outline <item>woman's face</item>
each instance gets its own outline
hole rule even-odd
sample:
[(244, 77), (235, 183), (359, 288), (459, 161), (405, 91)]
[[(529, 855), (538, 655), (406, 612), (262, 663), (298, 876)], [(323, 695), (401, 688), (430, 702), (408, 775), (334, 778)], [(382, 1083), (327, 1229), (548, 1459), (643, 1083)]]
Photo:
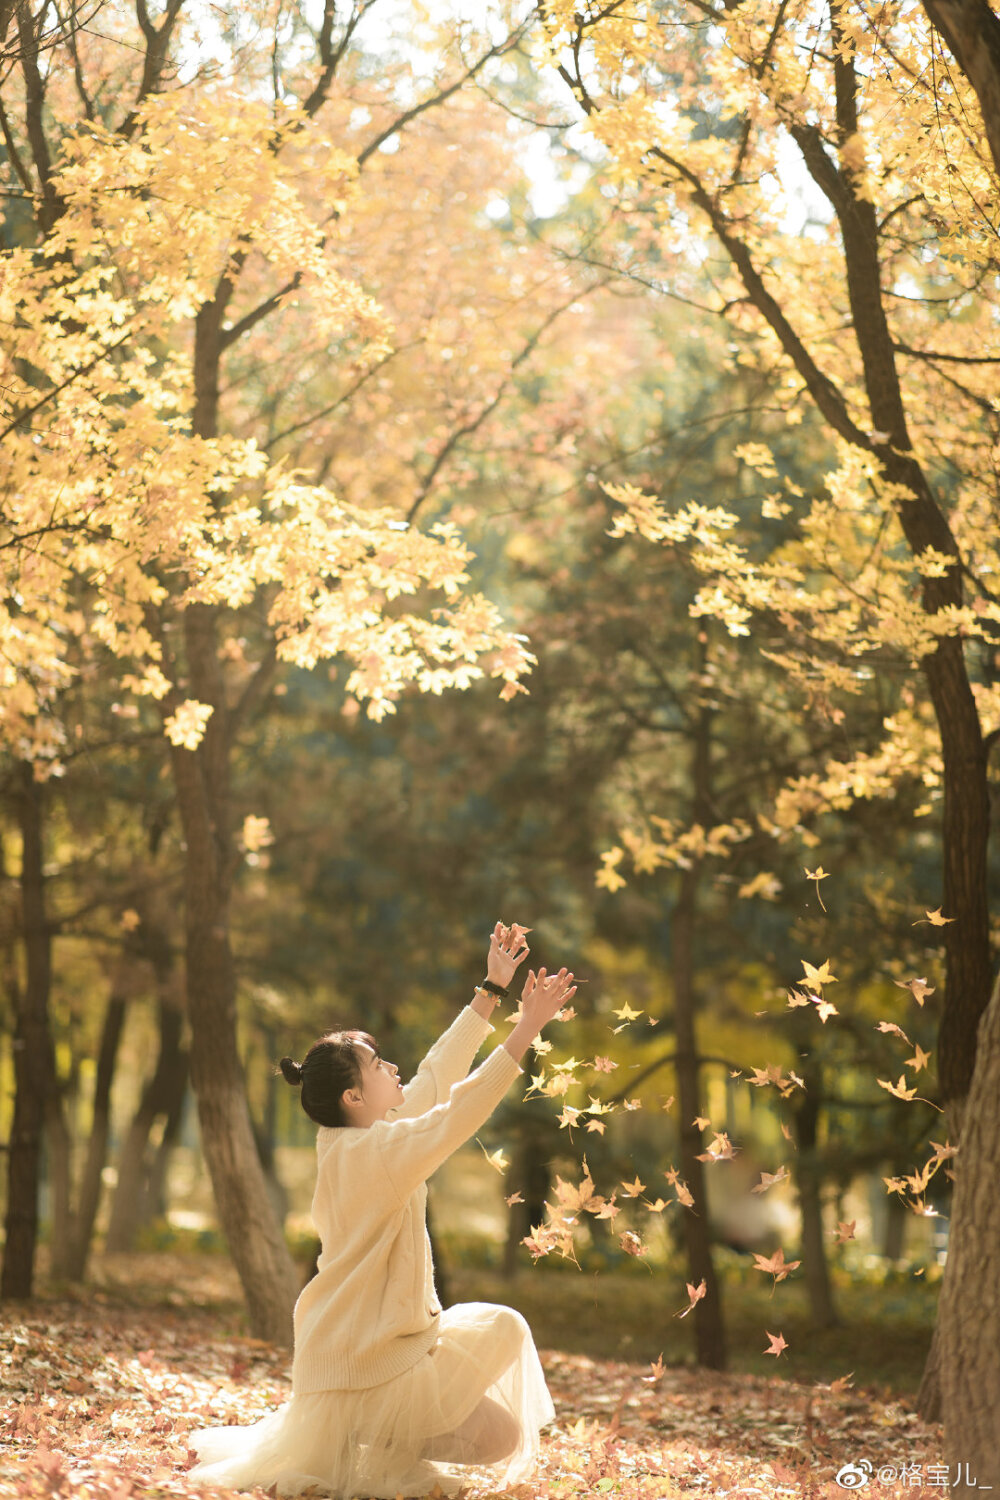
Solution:
[(383, 1059), (366, 1044), (358, 1042), (356, 1046), (361, 1067), (361, 1093), (364, 1104), (351, 1110), (358, 1124), (369, 1124), (378, 1119), (383, 1119), (388, 1111), (401, 1102), (403, 1095), (402, 1085), (396, 1065)]

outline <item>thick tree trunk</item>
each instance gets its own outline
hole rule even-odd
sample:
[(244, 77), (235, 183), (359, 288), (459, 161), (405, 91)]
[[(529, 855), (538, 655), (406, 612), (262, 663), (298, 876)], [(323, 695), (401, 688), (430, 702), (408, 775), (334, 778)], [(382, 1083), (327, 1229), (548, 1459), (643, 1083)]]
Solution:
[(977, 94), (995, 170), (1000, 179), (1000, 17), (985, 0), (924, 0), (924, 10), (943, 39)]
[(0, 1298), (27, 1298), (32, 1295), (38, 1228), (38, 1204), (42, 1143), (48, 1101), (57, 1093), (57, 1081), (49, 1024), (49, 1000), (51, 976), (51, 938), (46, 919), (43, 838), (43, 787), (34, 780), (32, 765), (21, 764), (16, 800), (22, 843), (21, 916), (26, 963), (24, 992), (19, 996), (14, 1043), (15, 1106), (8, 1148), (8, 1183), (5, 1250), (0, 1285)]
[(998, 981), (979, 1027), (976, 1064), (966, 1109), (959, 1153), (954, 1159), (955, 1174), (951, 1233), (938, 1313), (939, 1371), (946, 1458), (953, 1474), (961, 1463), (961, 1482), (948, 1492), (963, 1495), (988, 1486), (1000, 1490), (1000, 1194), (996, 1191), (1000, 1163), (1000, 985)]
[(230, 741), (216, 635), (216, 612), (206, 605), (189, 606), (184, 616), (188, 666), (193, 697), (214, 707), (202, 740), (196, 750), (173, 746), (172, 763), (186, 845), (185, 874), (186, 972), (189, 1018), (192, 1036), (191, 1076), (198, 1107), (203, 1152), (211, 1178), (219, 1219), (245, 1292), (253, 1335), (288, 1345), (292, 1336), (292, 1310), (298, 1291), (298, 1276), (272, 1207), (252, 1128), (237, 1041), (236, 983), (229, 933), (229, 895), (235, 861), (229, 811)]

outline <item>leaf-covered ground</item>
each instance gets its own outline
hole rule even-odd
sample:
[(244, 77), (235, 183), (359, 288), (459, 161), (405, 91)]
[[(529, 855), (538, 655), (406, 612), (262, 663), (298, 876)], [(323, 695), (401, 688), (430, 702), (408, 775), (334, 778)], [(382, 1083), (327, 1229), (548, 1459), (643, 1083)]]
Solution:
[[(252, 1422), (288, 1398), (288, 1355), (234, 1333), (217, 1312), (194, 1303), (189, 1283), (166, 1306), (126, 1305), (115, 1294), (96, 1292), (89, 1301), (47, 1300), (5, 1309), (0, 1338), (0, 1384), (6, 1397), (0, 1417), (0, 1493), (28, 1500), (148, 1500), (205, 1493), (186, 1482), (188, 1432), (203, 1425)], [(542, 1359), (558, 1410), (535, 1481), (510, 1492), (521, 1500), (553, 1500), (610, 1495), (642, 1500), (681, 1495), (796, 1497), (844, 1495), (833, 1476), (846, 1464), (868, 1460), (874, 1468), (864, 1495), (945, 1495), (940, 1432), (921, 1423), (904, 1402), (887, 1401), (866, 1390), (742, 1374), (729, 1376), (669, 1366), (657, 1380), (648, 1366), (542, 1349)]]

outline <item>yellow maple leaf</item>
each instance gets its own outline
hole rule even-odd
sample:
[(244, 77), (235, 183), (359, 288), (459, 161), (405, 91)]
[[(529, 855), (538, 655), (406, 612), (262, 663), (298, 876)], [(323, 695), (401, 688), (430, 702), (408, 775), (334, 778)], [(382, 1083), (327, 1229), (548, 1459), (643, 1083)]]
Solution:
[(916, 1088), (907, 1089), (905, 1075), (901, 1075), (897, 1085), (880, 1079), (877, 1080), (878, 1084), (894, 1096), (904, 1100), (909, 1100), (915, 1097), (916, 1093)]
[(817, 968), (805, 961), (802, 961), (806, 981), (818, 988), (822, 988), (824, 984), (837, 982), (836, 977), (832, 972), (829, 965), (829, 959)]
[(498, 1149), (492, 1153), (488, 1152), (481, 1142), (479, 1143), (488, 1163), (496, 1170), (502, 1174), (506, 1171), (510, 1164), (502, 1148)]

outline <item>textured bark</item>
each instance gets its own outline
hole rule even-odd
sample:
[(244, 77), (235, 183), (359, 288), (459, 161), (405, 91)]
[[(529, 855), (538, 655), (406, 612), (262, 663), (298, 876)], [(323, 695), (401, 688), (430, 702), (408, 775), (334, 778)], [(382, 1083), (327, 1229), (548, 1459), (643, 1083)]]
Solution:
[(49, 1023), (49, 1001), (51, 978), (51, 939), (46, 919), (43, 838), (43, 787), (34, 780), (32, 766), (21, 764), (15, 801), (22, 840), (21, 919), (25, 955), (25, 984), (18, 1003), (14, 1044), (15, 1105), (8, 1147), (8, 1184), (4, 1257), (0, 1285), (0, 1299), (31, 1297), (38, 1230), (38, 1204), (42, 1143), (48, 1099), (56, 1092), (57, 1082)]
[(924, 10), (943, 39), (976, 93), (982, 113), (987, 140), (997, 174), (1000, 179), (1000, 18), (985, 0), (924, 0)]
[[(980, 1024), (975, 1072), (969, 1094), (959, 1152), (954, 1161), (955, 1176), (952, 1215), (952, 1229), (938, 1312), (939, 1368), (946, 1460), (952, 1466), (969, 1464), (969, 1475), (982, 1487), (1000, 1488), (1000, 1203), (997, 1184), (1000, 1179), (1000, 985), (998, 981)], [(963, 1482), (948, 1493), (973, 1493), (977, 1487), (967, 1483)]]
[[(216, 612), (209, 606), (197, 605), (187, 608), (184, 619), (187, 662), (193, 697), (214, 707), (204, 737), (195, 751), (173, 746), (172, 761), (185, 842), (185, 961), (189, 1020), (192, 1034), (191, 1077), (198, 1108), (203, 1153), (210, 1173), (219, 1219), (246, 1296), (254, 1336), (289, 1345), (292, 1337), (292, 1310), (298, 1291), (298, 1275), (274, 1213), (253, 1133), (237, 1039), (236, 982), (229, 933), (229, 897), (236, 860), (230, 823), (230, 736), (218, 651)], [(214, 422), (215, 391), (208, 406)]]

